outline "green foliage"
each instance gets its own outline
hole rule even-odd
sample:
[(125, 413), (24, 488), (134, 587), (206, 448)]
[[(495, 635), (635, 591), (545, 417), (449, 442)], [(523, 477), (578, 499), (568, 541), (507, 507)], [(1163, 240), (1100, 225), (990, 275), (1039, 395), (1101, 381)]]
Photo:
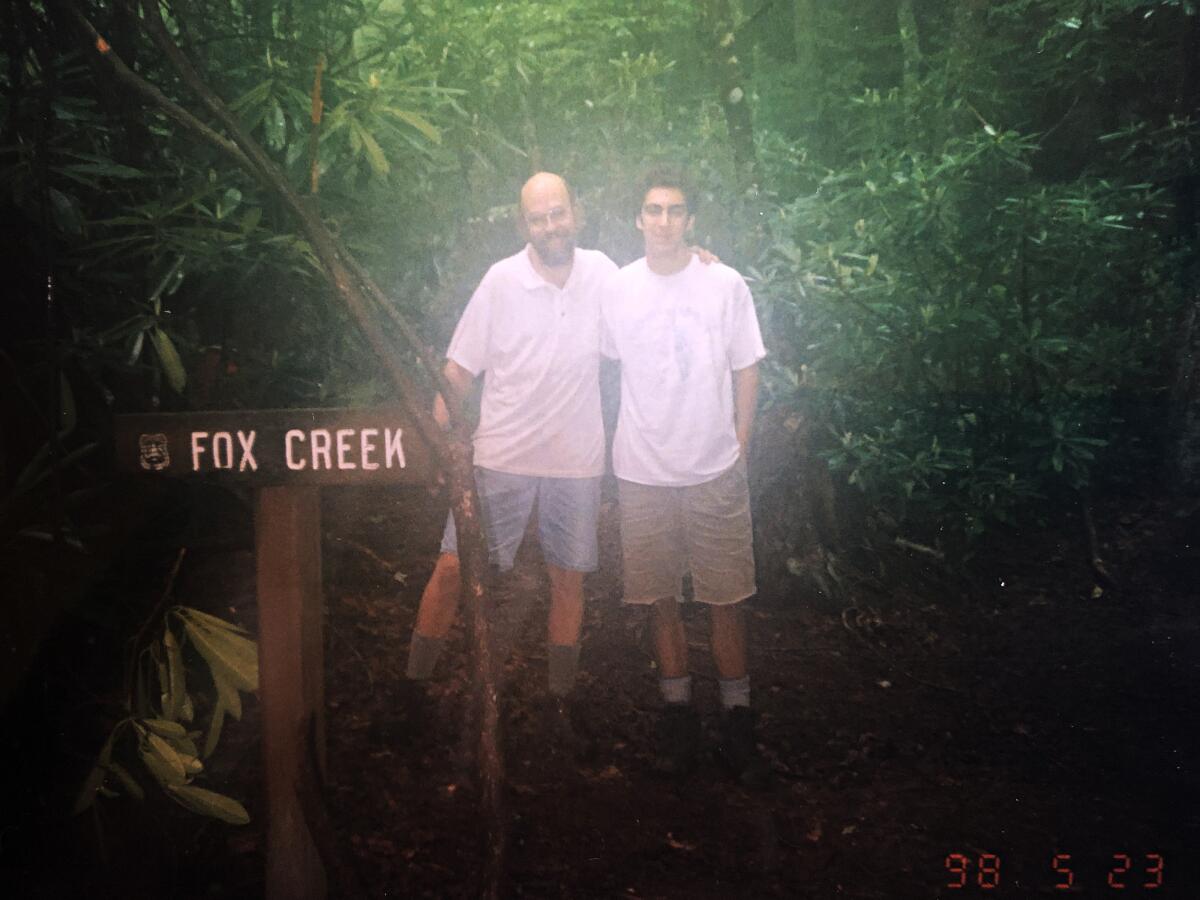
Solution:
[[(833, 434), (826, 457), (890, 527), (916, 530), (926, 539), (960, 545), (1086, 487), (1101, 473), (1147, 465), (1147, 455), (1115, 457), (1107, 452), (1126, 424), (1120, 416), (1130, 406), (1159, 411), (1170, 373), (1165, 353), (1183, 298), (1178, 277), (1181, 261), (1167, 227), (1174, 211), (1169, 179), (1180, 173), (1181, 152), (1167, 144), (1155, 155), (1140, 138), (1147, 124), (1115, 135), (1091, 134), (1100, 160), (1069, 178), (1049, 181), (1037, 173), (1046, 167), (1047, 136), (992, 124), (975, 108), (1000, 109), (1028, 101), (1025, 85), (947, 83), (946, 70), (934, 68), (922, 84), (919, 107), (899, 90), (866, 89), (843, 104), (838, 128), (843, 141), (827, 163), (801, 158), (792, 182), (811, 186), (793, 200), (770, 209), (768, 248), (759, 261), (760, 289), (776, 338), (772, 401), (813, 410)], [(1063, 74), (1061, 58), (1022, 74), (1035, 84)], [(1003, 33), (989, 36), (982, 62), (1014, 49)], [(1138, 154), (1154, 155), (1157, 178), (1127, 163)], [(1197, 128), (1170, 121), (1165, 127), (1182, 141), (1194, 140)], [(1045, 31), (1047, 42), (1062, 37), (1058, 22)]]
[[(148, 779), (186, 809), (233, 824), (246, 824), (250, 817), (239, 801), (193, 784), (216, 748), (227, 715), (240, 720), (242, 711), (240, 692), (258, 690), (257, 646), (240, 627), (195, 609), (178, 605), (166, 613), (160, 638), (141, 650), (133, 663), (133, 692), (126, 702), (131, 715), (115, 724), (80, 792), (74, 808), (76, 815), (91, 807), (98, 796), (113, 797), (124, 794), (140, 801), (146, 797), (143, 782)], [(211, 711), (206, 730), (189, 728), (196, 718), (196, 698), (207, 692), (207, 681), (212, 685)], [(204, 736), (203, 750), (195, 743)]]
[[(440, 345), (485, 266), (518, 247), (510, 214), (516, 188), (535, 166), (567, 173), (588, 212), (584, 241), (625, 262), (640, 253), (628, 193), (644, 163), (664, 157), (690, 165), (700, 186), (697, 239), (753, 278), (770, 350), (763, 394), (777, 421), (815, 423), (821, 451), (879, 521), (929, 542), (967, 543), (1088, 488), (1148, 471), (1169, 376), (1166, 347), (1183, 302), (1195, 241), (1180, 224), (1195, 216), (1196, 99), (1185, 51), (1198, 11), (1185, 0), (1005, 0), (999, 3), (897, 2), (727, 4), (620, 0), (385, 2), (193, 8), (170, 3), (171, 27), (248, 128), (433, 343)], [(0, 197), (56, 244), (67, 326), (57, 338), (77, 387), (110, 396), (117, 407), (195, 403), (197, 358), (216, 344), (237, 373), (223, 379), (223, 406), (367, 403), (387, 392), (316, 271), (314, 256), (278, 206), (251, 179), (157, 111), (112, 100), (120, 92), (73, 55), (39, 56), (37, 39), (71, 42), (32, 7), (18, 59), (0, 67), (0, 117), (15, 137), (0, 148)], [(92, 11), (119, 51), (174, 99), (192, 104), (152, 46), (104, 6)], [(752, 118), (755, 184), (736, 168), (718, 71), (734, 70)], [(804, 460), (775, 460), (786, 474)]]

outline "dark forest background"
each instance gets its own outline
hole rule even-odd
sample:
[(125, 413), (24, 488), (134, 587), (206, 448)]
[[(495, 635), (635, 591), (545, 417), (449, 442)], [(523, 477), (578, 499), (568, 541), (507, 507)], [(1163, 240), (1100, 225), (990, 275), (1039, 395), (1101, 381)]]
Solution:
[[(1200, 10), (1189, 0), (660, 0), (570, 0), (566, 2), (198, 0), (163, 5), (170, 34), (301, 193), (433, 347), (441, 350), (473, 286), (492, 261), (517, 249), (513, 200), (523, 179), (541, 168), (563, 173), (577, 189), (587, 220), (582, 242), (624, 263), (640, 254), (630, 189), (649, 162), (683, 163), (700, 185), (696, 240), (748, 276), (769, 350), (752, 463), (758, 550), (764, 592), (836, 595), (839, 564), (899, 549), (926, 563), (968, 573), (995, 539), (1055, 523), (1093, 530), (1093, 504), (1151, 492), (1194, 496), (1200, 483), (1199, 293)], [(392, 389), (284, 205), (248, 174), (114, 78), (71, 13), (81, 9), (128, 66), (172, 100), (196, 108), (175, 71), (145, 34), (134, 3), (16, 0), (0, 7), (0, 217), (7, 260), (0, 342), (0, 539), (8, 562), (13, 643), (0, 700), (14, 688), (67, 587), (62, 569), (96, 573), (145, 508), (113, 505), (111, 416), (131, 411), (364, 405), (386, 400)], [(1098, 585), (1107, 576), (1092, 546)]]
[[(511, 222), (515, 187), (539, 167), (564, 172), (578, 189), (589, 219), (583, 242), (626, 262), (638, 253), (627, 188), (650, 160), (680, 160), (703, 186), (696, 238), (750, 277), (770, 349), (759, 450), (773, 455), (761, 472), (763, 549), (774, 566), (802, 567), (804, 550), (835, 535), (802, 533), (836, 517), (808, 514), (826, 462), (853, 540), (900, 537), (962, 561), (990, 531), (1076, 502), (1081, 491), (1134, 488), (1160, 476), (1176, 449), (1173, 476), (1195, 482), (1193, 356), (1196, 264), (1197, 14), (1191, 2), (1118, 0), (731, 2), (421, 3), (385, 0), (363, 3), (191, 3), (172, 6), (169, 27), (215, 88), (434, 347), (441, 347), (472, 286), (490, 262), (518, 245)], [(3, 344), (3, 438), (0, 460), (5, 534), (72, 529), (71, 495), (98, 479), (110, 414), (130, 410), (363, 404), (387, 396), (385, 384), (285, 211), (248, 176), (112, 80), (59, 3), (7, 4), (0, 78), (0, 181), (9, 261)], [(188, 98), (125, 4), (98, 3), (88, 13), (128, 65), (170, 96)]]

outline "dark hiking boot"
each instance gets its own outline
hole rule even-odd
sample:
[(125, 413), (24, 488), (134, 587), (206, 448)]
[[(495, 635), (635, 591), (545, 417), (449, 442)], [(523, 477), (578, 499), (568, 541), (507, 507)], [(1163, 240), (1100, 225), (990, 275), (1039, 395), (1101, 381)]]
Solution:
[(685, 777), (695, 769), (700, 741), (700, 722), (698, 714), (691, 704), (666, 704), (658, 724), (657, 744), (654, 768), (658, 773), (673, 777)]
[(755, 715), (748, 706), (736, 706), (726, 712), (721, 725), (719, 744), (715, 751), (718, 761), (730, 776), (735, 778), (746, 787), (756, 788), (765, 786), (769, 782), (770, 770), (758, 749), (755, 737)]
[(546, 747), (552, 755), (576, 762), (584, 762), (591, 759), (595, 751), (595, 745), (586, 722), (571, 699), (548, 695), (541, 701), (541, 728)]

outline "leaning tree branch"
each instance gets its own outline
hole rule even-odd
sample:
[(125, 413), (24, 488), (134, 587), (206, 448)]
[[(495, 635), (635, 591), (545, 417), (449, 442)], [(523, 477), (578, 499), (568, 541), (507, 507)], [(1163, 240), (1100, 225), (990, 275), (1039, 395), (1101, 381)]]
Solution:
[(116, 77), (118, 81), (189, 131), (227, 154), (241, 167), (258, 174), (249, 158), (239, 149), (235, 143), (213, 129), (171, 100), (157, 87), (147, 82), (129, 68), (76, 6), (71, 5), (66, 8), (68, 14), (91, 39), (93, 48)]
[(1081, 511), (1081, 518), (1087, 549), (1087, 553), (1089, 566), (1098, 583), (1107, 589), (1117, 589), (1119, 585), (1115, 577), (1110, 573), (1102, 555), (1094, 519), (1092, 512), (1089, 492), (1085, 488), (1078, 491), (1079, 502)]
[[(408, 345), (416, 351), (423, 367), (434, 375), (437, 388), (446, 399), (453, 396), (453, 390), (446, 380), (442, 369), (429, 347), (403, 315), (396, 309), (387, 296), (362, 265), (344, 247), (341, 251), (344, 260), (363, 288), (390, 320)], [(451, 421), (456, 428), (466, 428), (466, 423), (460, 407), (451, 413)], [(447, 409), (452, 405), (459, 406), (448, 402)]]
[(418, 391), (370, 309), (368, 294), (381, 306), (420, 358), (430, 378), (447, 397), (452, 394), (432, 353), (361, 266), (322, 221), (314, 205), (307, 204), (293, 188), (280, 168), (248, 133), (217, 94), (212, 91), (168, 33), (157, 3), (145, 0), (141, 22), (181, 80), (229, 135), (222, 135), (179, 106), (125, 65), (92, 24), (71, 5), (67, 9), (88, 35), (93, 48), (116, 75), (119, 83), (144, 98), (190, 131), (221, 150), (271, 192), (291, 211), (322, 265), (331, 284), (390, 377), (406, 409), (448, 476), (459, 534), (463, 594), (471, 611), (476, 686), (481, 706), (479, 753), (485, 844), (481, 896), (498, 898), (507, 848), (507, 831), (503, 805), (503, 759), (499, 734), (500, 723), (490, 627), (492, 603), (483, 585), (487, 562), (473, 477), (472, 454), (465, 426), (459, 417), (451, 434), (443, 434), (424, 405), (418, 403)]

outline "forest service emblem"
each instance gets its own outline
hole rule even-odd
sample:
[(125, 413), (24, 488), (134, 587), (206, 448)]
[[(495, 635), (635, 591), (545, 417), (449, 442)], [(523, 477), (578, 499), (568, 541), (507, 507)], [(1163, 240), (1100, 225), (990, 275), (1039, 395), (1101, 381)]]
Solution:
[(139, 460), (142, 468), (149, 471), (160, 471), (169, 467), (170, 461), (168, 443), (166, 435), (162, 433), (140, 434), (139, 439)]

